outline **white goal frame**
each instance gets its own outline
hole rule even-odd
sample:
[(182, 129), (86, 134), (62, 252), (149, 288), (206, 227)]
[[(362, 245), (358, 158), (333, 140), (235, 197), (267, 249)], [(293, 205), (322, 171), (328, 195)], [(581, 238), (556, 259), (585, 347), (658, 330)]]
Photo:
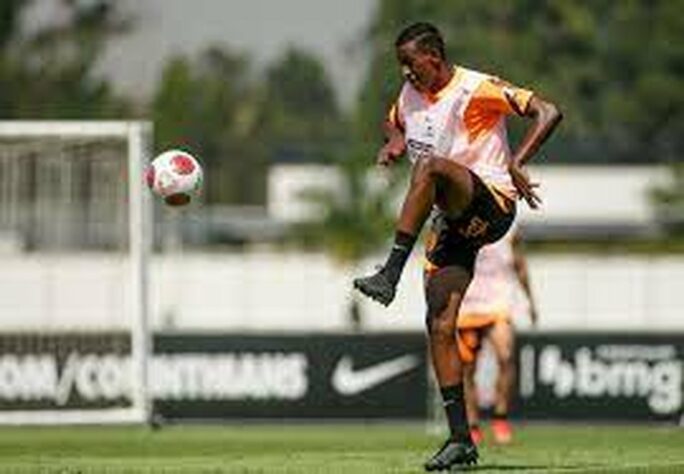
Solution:
[(126, 140), (128, 160), (128, 200), (129, 216), (128, 223), (130, 278), (132, 296), (129, 310), (132, 316), (130, 331), (131, 341), (131, 407), (80, 409), (48, 410), (0, 410), (0, 424), (17, 425), (148, 423), (151, 419), (152, 405), (148, 380), (148, 364), (151, 348), (151, 339), (148, 323), (149, 306), (148, 297), (148, 258), (151, 246), (151, 201), (143, 186), (144, 166), (150, 159), (153, 125), (146, 121), (104, 121), (90, 120), (58, 121), (19, 120), (15, 121), (0, 121), (0, 137), (30, 138), (34, 137), (121, 138)]

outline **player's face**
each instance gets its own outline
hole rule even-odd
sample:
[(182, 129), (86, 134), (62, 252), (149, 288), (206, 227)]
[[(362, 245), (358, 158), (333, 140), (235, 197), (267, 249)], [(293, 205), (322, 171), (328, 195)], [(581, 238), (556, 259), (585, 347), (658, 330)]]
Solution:
[(415, 41), (410, 41), (397, 48), (397, 58), (401, 68), (402, 76), (414, 86), (418, 90), (422, 92), (430, 92), (436, 86), (440, 69), (441, 61), (433, 55), (418, 48)]

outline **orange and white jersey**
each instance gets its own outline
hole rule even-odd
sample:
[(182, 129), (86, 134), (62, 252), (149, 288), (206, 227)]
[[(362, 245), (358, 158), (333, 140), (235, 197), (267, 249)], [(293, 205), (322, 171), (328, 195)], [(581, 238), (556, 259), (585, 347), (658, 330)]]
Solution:
[(409, 82), (405, 82), (397, 100), (390, 110), (389, 120), (404, 130), (408, 156), (413, 161), (427, 155), (434, 155), (456, 161), (472, 170), (486, 183), (514, 200), (517, 195), (506, 166), (511, 154), (508, 142), (505, 121), (506, 116), (512, 114), (524, 115), (533, 92), (513, 86), (495, 77), (462, 67), (455, 67), (453, 77), (447, 85), (435, 95), (418, 92)]
[(502, 238), (491, 244), (482, 247), (477, 256), (473, 278), (463, 298), (460, 309), (457, 324), (459, 328), (475, 327), (493, 323), (497, 320), (511, 318), (516, 298), (516, 292), (519, 284), (514, 264), (513, 240), (515, 223)]

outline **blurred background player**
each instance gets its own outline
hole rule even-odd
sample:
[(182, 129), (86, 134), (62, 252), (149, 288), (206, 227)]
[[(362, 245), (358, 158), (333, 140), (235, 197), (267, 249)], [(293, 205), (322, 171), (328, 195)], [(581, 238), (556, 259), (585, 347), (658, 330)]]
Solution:
[(518, 227), (514, 223), (508, 233), (497, 242), (483, 247), (477, 255), (474, 276), (462, 301), (457, 324), (458, 332), (457, 341), (463, 366), (467, 413), (473, 441), (480, 444), (484, 434), (480, 427), (478, 389), (475, 379), (477, 364), (482, 354), (483, 342), (488, 342), (495, 356), (497, 369), (494, 405), (491, 428), (495, 443), (506, 444), (512, 440), (512, 429), (508, 419), (511, 389), (515, 371), (512, 358), (514, 345), (513, 317), (517, 306), (517, 296), (519, 287), (525, 292), (532, 326), (536, 325), (538, 316), (529, 280), (527, 263), (522, 249)]

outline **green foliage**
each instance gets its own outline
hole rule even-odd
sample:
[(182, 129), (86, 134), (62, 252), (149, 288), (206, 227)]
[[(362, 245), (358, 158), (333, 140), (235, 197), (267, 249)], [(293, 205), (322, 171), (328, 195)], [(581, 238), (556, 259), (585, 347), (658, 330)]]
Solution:
[(339, 119), (339, 115), (334, 92), (321, 62), (306, 52), (296, 49), (290, 49), (266, 70), (265, 89), (268, 115), (263, 119), (269, 120), (275, 136), (287, 139), (309, 139), (317, 133), (330, 133), (329, 127), (334, 127)]
[(657, 218), (666, 231), (674, 236), (684, 237), (684, 164), (672, 165), (671, 179), (669, 183), (655, 187), (651, 191), (650, 198), (655, 210)]
[(398, 70), (394, 62), (393, 39), (402, 27), (413, 21), (424, 20), (435, 22), (445, 34), (450, 58), (459, 64), (499, 75), (512, 82), (529, 87), (559, 104), (565, 114), (565, 121), (547, 150), (553, 161), (580, 162), (614, 161), (629, 162), (653, 162), (682, 160), (680, 151), (684, 146), (684, 31), (684, 2), (657, 0), (646, 2), (634, 0), (615, 1), (605, 0), (569, 2), (564, 0), (539, 1), (529, 0), (510, 0), (491, 2), (410, 0), (381, 0), (369, 37), (372, 53), (372, 61), (359, 109), (358, 119), (364, 122), (365, 129), (378, 124), (382, 113), (398, 93)]
[(289, 50), (268, 68), (264, 80), (255, 80), (247, 56), (213, 46), (194, 58), (178, 57), (167, 64), (152, 105), (152, 113), (156, 128), (157, 148), (184, 147), (202, 157), (211, 173), (207, 173), (207, 203), (255, 204), (263, 205), (265, 201), (265, 182), (268, 163), (290, 153), (299, 161), (311, 155), (317, 161), (323, 161), (332, 153), (344, 134), (344, 125), (336, 105), (333, 90), (319, 60), (301, 51)]
[(152, 105), (152, 116), (155, 123), (156, 146), (159, 150), (178, 147), (186, 149), (201, 158), (209, 171), (205, 182), (207, 203), (263, 204), (265, 196), (266, 157), (262, 141), (254, 139), (259, 136), (258, 114), (261, 103), (259, 92), (252, 82), (249, 73), (249, 61), (245, 56), (216, 48), (209, 48), (196, 58), (178, 57), (169, 62), (163, 72), (160, 84)]
[(0, 48), (5, 49), (12, 40), (17, 31), (21, 12), (30, 2), (30, 0), (5, 0), (0, 3)]
[(0, 104), (5, 118), (109, 118), (123, 116), (129, 108), (127, 103), (114, 95), (106, 81), (95, 76), (94, 71), (98, 60), (107, 40), (113, 36), (125, 32), (130, 25), (130, 21), (116, 4), (104, 1), (87, 3), (67, 1), (62, 4), (68, 19), (64, 24), (52, 24), (27, 34), (20, 29), (21, 14), (31, 1), (12, 0), (2, 2), (0, 12), (0, 82), (3, 86), (0, 90)]
[(333, 190), (312, 190), (307, 192), (305, 197), (323, 209), (323, 216), (320, 220), (300, 225), (295, 231), (295, 237), (308, 246), (321, 248), (342, 264), (353, 265), (372, 253), (389, 240), (395, 219), (397, 194), (405, 183), (405, 174), (398, 170), (383, 172), (370, 169), (368, 156), (360, 150), (336, 160), (336, 167), (340, 174), (340, 188)]
[(326, 161), (347, 138), (347, 126), (340, 113), (331, 83), (320, 60), (303, 50), (290, 48), (267, 69), (263, 86), (264, 101), (260, 111), (261, 135), (267, 144), (271, 161)]

